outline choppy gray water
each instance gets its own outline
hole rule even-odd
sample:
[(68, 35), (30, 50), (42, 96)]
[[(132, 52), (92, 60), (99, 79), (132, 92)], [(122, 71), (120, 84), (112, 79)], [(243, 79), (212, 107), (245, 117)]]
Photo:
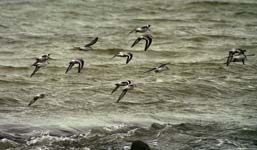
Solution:
[[(224, 64), (228, 50), (234, 47), (239, 47), (247, 49), (249, 53), (257, 53), (257, 2), (253, 0), (160, 0), (143, 1), (133, 0), (128, 1), (102, 0), (78, 0), (74, 1), (64, 0), (0, 0), (0, 7), (0, 141), (0, 149), (65, 149), (118, 150), (127, 149), (131, 141), (137, 139), (145, 141), (154, 149), (162, 150), (181, 149), (257, 149), (257, 74), (256, 57), (249, 57), (245, 65), (234, 63), (227, 68)], [(131, 29), (150, 23), (153, 36), (153, 43), (147, 52), (143, 51), (144, 43), (129, 48), (139, 34), (127, 34)], [(130, 91), (119, 103), (115, 103), (121, 91), (110, 95), (115, 83), (127, 79), (141, 84), (134, 91)], [(33, 70), (31, 66), (35, 57), (50, 53), (53, 58), (47, 68), (42, 68), (34, 77), (28, 78)], [(69, 61), (74, 58), (83, 58), (86, 63), (85, 69), (78, 75), (74, 69), (66, 75), (64, 73)], [(96, 36), (100, 38), (92, 51), (85, 52), (70, 50), (74, 46), (81, 46)], [(170, 62), (169, 71), (157, 74), (151, 73), (143, 75), (144, 70), (166, 62)], [(128, 65), (124, 64), (124, 59), (109, 59), (118, 51), (133, 52), (134, 58)], [(45, 99), (40, 100), (31, 107), (27, 107), (28, 102), (38, 93), (44, 93), (48, 94)]]

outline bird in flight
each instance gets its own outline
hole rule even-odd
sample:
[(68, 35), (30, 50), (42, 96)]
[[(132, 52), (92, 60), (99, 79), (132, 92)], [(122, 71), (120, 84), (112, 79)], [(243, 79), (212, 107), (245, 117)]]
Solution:
[(98, 37), (95, 37), (91, 42), (81, 47), (74, 47), (74, 49), (79, 49), (77, 50), (85, 51), (92, 50), (92, 47), (90, 46), (92, 46), (98, 41)]
[(69, 63), (69, 64), (68, 68), (67, 68), (65, 73), (69, 73), (67, 72), (72, 69), (72, 67), (76, 64), (78, 64), (78, 73), (82, 72), (81, 71), (82, 68), (83, 70), (84, 65), (84, 60), (82, 59), (73, 59), (75, 60), (71, 60)]
[(139, 36), (134, 42), (131, 46), (132, 47), (133, 47), (137, 44), (142, 40), (145, 40), (146, 44), (145, 42), (145, 46), (144, 51), (148, 51), (147, 50), (150, 46), (152, 43), (152, 36), (149, 34), (144, 34), (146, 35)]
[(127, 64), (132, 60), (133, 56), (133, 54), (129, 52), (127, 53), (120, 52), (116, 54), (112, 57), (112, 59), (116, 57), (127, 57), (126, 64)]
[(43, 98), (47, 95), (43, 94), (39, 94), (37, 95), (31, 100), (27, 106), (30, 106), (38, 100)]
[(170, 69), (166, 66), (171, 63), (164, 63), (166, 64), (162, 64), (156, 67), (150, 69), (144, 72), (145, 73), (153, 71), (156, 73), (159, 73), (165, 70), (169, 70)]
[(115, 84), (116, 87), (112, 90), (111, 94), (113, 94), (118, 88), (122, 86), (126, 86), (132, 83), (130, 80), (125, 81), (119, 82)]

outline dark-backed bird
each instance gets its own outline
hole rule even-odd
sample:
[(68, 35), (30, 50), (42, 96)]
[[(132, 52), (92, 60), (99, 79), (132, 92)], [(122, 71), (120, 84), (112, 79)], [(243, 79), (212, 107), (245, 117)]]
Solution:
[(84, 60), (82, 59), (73, 59), (75, 60), (71, 60), (69, 63), (68, 69), (67, 67), (65, 74), (66, 73), (70, 70), (71, 70), (74, 65), (77, 64), (78, 64), (78, 73), (80, 73), (84, 66)]
[(129, 34), (133, 32), (135, 32), (138, 33), (136, 32), (142, 33), (146, 33), (144, 32), (150, 31), (151, 24), (150, 26), (149, 24), (141, 27), (138, 27), (129, 32)]
[(92, 47), (91, 46), (95, 44), (98, 40), (98, 37), (95, 37), (91, 42), (87, 44), (82, 47), (74, 47), (74, 48), (79, 50), (84, 51), (92, 50)]
[[(245, 57), (244, 60), (248, 59), (247, 58), (247, 56), (245, 54), (246, 50), (245, 50), (238, 48), (234, 48), (230, 50), (227, 58), (226, 64), (228, 67), (231, 62), (236, 62), (232, 59), (236, 56), (240, 56), (241, 54), (241, 58), (243, 55)], [(235, 60), (237, 61), (237, 57)]]
[(122, 86), (126, 86), (132, 83), (130, 80), (126, 80), (128, 81), (122, 81), (120, 82), (115, 84), (116, 87), (112, 90), (111, 94), (115, 92), (118, 88)]
[(143, 142), (144, 141), (137, 140), (132, 142), (130, 150), (150, 150), (152, 149), (148, 146), (149, 145)]
[(39, 99), (41, 99), (45, 97), (47, 95), (43, 94), (39, 94), (37, 95), (31, 100), (27, 106), (30, 106), (34, 103)]
[(48, 65), (48, 60), (43, 60), (45, 61), (40, 61), (36, 63), (35, 63), (31, 66), (35, 66), (35, 68), (31, 75), (29, 76), (32, 77), (40, 68), (45, 67)]
[(160, 66), (152, 68), (144, 72), (145, 73), (153, 71), (156, 73), (159, 73), (165, 70), (169, 70), (170, 69), (166, 66), (171, 63), (164, 63), (166, 64), (161, 64)]
[(127, 57), (126, 62), (127, 65), (132, 59), (133, 57), (133, 54), (129, 52), (127, 53), (120, 52), (116, 54), (111, 58), (120, 57)]
[(134, 84), (128, 84), (123, 90), (119, 97), (117, 101), (118, 104), (119, 102), (126, 94), (129, 90), (132, 90), (138, 85)]
[(37, 63), (46, 61), (50, 59), (51, 59), (50, 56), (50, 54), (45, 54), (39, 57), (35, 58), (37, 60), (31, 65), (34, 66), (37, 64)]
[(149, 34), (144, 34), (146, 35), (139, 36), (134, 42), (131, 47), (133, 47), (142, 40), (145, 40), (146, 44), (145, 42), (145, 46), (144, 51), (146, 51), (150, 46), (152, 42), (152, 36)]

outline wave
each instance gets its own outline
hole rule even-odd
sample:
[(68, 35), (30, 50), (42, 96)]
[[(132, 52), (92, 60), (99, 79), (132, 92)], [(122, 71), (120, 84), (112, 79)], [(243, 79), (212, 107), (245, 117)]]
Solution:
[(49, 128), (38, 128), (21, 125), (4, 125), (0, 126), (0, 146), (7, 148), (20, 148), (33, 149), (41, 147), (46, 147), (50, 149), (71, 149), (69, 148), (78, 149), (82, 148), (97, 149), (121, 149), (125, 147), (129, 147), (132, 141), (137, 140), (142, 140), (147, 142), (153, 149), (180, 149), (187, 146), (190, 149), (212, 148), (217, 149), (226, 149), (249, 148), (257, 148), (256, 140), (257, 128), (242, 128), (234, 126), (223, 125), (212, 123), (204, 124), (206, 123), (196, 124), (189, 123), (173, 124), (162, 124), (154, 123), (147, 127), (142, 127), (135, 125), (130, 126), (122, 125), (106, 127), (84, 128), (71, 128), (67, 129)]
[(217, 1), (219, 0), (215, 1), (216, 0), (212, 1), (197, 1), (189, 2), (188, 5), (196, 5), (211, 6), (229, 6), (227, 5), (239, 6), (240, 8), (243, 7), (249, 7), (256, 8), (257, 4), (257, 3), (249, 2), (233, 2)]

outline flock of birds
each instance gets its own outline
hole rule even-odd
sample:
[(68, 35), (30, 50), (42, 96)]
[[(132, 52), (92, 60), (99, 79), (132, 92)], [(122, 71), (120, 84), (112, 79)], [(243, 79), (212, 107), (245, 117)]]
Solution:
[[(137, 38), (131, 46), (131, 48), (138, 44), (140, 41), (144, 40), (145, 42), (144, 51), (148, 50), (152, 43), (152, 38), (151, 31), (150, 29), (151, 25), (144, 25), (146, 26), (138, 27), (129, 32), (129, 34), (134, 32), (139, 33), (145, 33)], [(234, 49), (230, 50), (225, 64), (228, 66), (233, 62), (242, 62), (244, 65), (247, 58), (247, 56), (254, 56), (254, 54), (246, 55), (246, 50), (238, 48), (232, 48)], [(128, 91), (133, 89), (138, 85), (129, 80), (125, 81), (122, 81), (115, 84), (115, 88), (112, 90), (111, 94), (112, 94), (117, 91), (120, 87), (124, 87), (119, 97), (116, 102), (119, 103), (121, 99), (125, 96)], [(36, 61), (31, 65), (35, 67), (33, 71), (29, 77), (33, 77), (40, 68), (45, 67), (50, 63), (47, 62), (51, 59), (50, 54), (45, 54), (47, 55), (43, 55), (40, 57), (36, 58)], [(78, 73), (80, 73), (84, 66), (84, 60), (82, 59), (75, 59), (70, 61), (68, 66), (65, 72), (65, 74), (69, 72), (75, 65), (77, 65)], [(141, 141), (134, 141), (131, 146), (131, 150), (150, 150), (150, 147), (145, 143)], [(153, 72), (158, 73), (167, 70), (169, 70), (168, 65), (171, 63), (165, 63), (150, 69), (144, 72), (144, 73)], [(127, 64), (132, 60), (133, 56), (134, 55), (130, 52), (126, 53), (122, 52), (120, 52), (116, 54), (111, 58), (113, 59), (117, 57), (126, 58), (126, 64)], [(92, 46), (98, 41), (98, 37), (96, 37), (89, 43), (84, 46), (80, 47), (74, 47), (74, 49), (85, 51), (92, 50)], [(28, 106), (30, 106), (38, 100), (43, 98), (47, 95), (45, 94), (40, 94), (36, 96), (29, 102)]]
[[(147, 51), (150, 46), (151, 46), (152, 42), (152, 36), (150, 33), (150, 25), (146, 25), (141, 27), (136, 28), (129, 32), (129, 34), (134, 32), (139, 33), (146, 33), (146, 34), (139, 36), (134, 42), (131, 46), (132, 47), (133, 47), (139, 43), (140, 41), (145, 40), (145, 44), (144, 51)], [(111, 95), (121, 87), (125, 87), (124, 88), (117, 101), (117, 103), (125, 96), (128, 91), (133, 89), (138, 85), (129, 80), (125, 81), (122, 81), (115, 84), (115, 88), (112, 90)], [(35, 67), (33, 71), (29, 77), (33, 77), (39, 69), (45, 67), (50, 63), (47, 62), (51, 59), (50, 54), (45, 54), (40, 57), (36, 58), (36, 61), (31, 65)], [(77, 65), (78, 73), (80, 73), (84, 66), (84, 60), (82, 59), (74, 59), (70, 61), (68, 66), (65, 72), (65, 74), (69, 72), (73, 67), (75, 65)], [(145, 143), (139, 140), (137, 140), (132, 142), (130, 150), (151, 150), (149, 146)], [(92, 50), (92, 46), (98, 41), (98, 37), (96, 37), (89, 43), (82, 47), (74, 47), (74, 49), (85, 51)], [(119, 52), (112, 57), (112, 59), (116, 57), (122, 57), (126, 58), (126, 64), (127, 64), (132, 60), (133, 56), (133, 54), (129, 52), (127, 53)], [(166, 63), (159, 66), (158, 66), (145, 71), (145, 73), (150, 72), (152, 71), (156, 73), (164, 71), (170, 69), (166, 66), (170, 63)], [(30, 106), (38, 100), (43, 98), (47, 95), (45, 94), (38, 94), (29, 102), (28, 106)]]
[[(145, 41), (145, 44), (144, 51), (147, 51), (150, 46), (151, 46), (152, 42), (152, 36), (150, 32), (151, 31), (150, 29), (151, 25), (144, 25), (146, 26), (138, 27), (129, 32), (129, 34), (134, 32), (137, 33), (145, 33), (137, 38), (131, 46), (132, 47), (133, 47), (143, 40)], [(38, 72), (40, 68), (46, 67), (49, 63), (48, 61), (51, 59), (50, 54), (46, 54), (36, 58), (36, 61), (31, 65), (35, 67), (33, 71), (30, 76), (31, 77), (32, 77)], [(115, 87), (111, 94), (121, 87), (125, 87), (124, 88), (117, 101), (117, 103), (126, 95), (127, 91), (134, 89), (137, 85), (138, 84), (133, 83), (129, 80), (125, 81), (123, 81), (115, 84)], [(82, 59), (74, 59), (70, 61), (68, 66), (65, 72), (65, 74), (69, 72), (73, 67), (73, 66), (77, 65), (78, 73), (80, 73), (84, 66), (84, 60)], [(98, 37), (96, 37), (89, 43), (81, 47), (74, 47), (73, 49), (84, 51), (92, 50), (92, 46), (98, 41)], [(126, 53), (122, 52), (120, 52), (116, 54), (111, 58), (113, 59), (117, 57), (126, 58), (126, 64), (127, 64), (132, 60), (133, 56), (134, 55), (130, 52)], [(164, 64), (160, 66), (152, 68), (146, 72), (154, 71), (155, 72), (160, 72), (164, 70), (167, 70), (168, 68), (166, 65), (170, 64), (168, 63)], [(32, 99), (28, 105), (29, 106), (30, 106), (38, 100), (43, 98), (47, 95), (45, 94), (38, 94)]]
[[(141, 26), (143, 27), (138, 27), (130, 31), (129, 34), (134, 32), (137, 33), (144, 33), (144, 34), (140, 36), (135, 40), (131, 46), (131, 48), (138, 44), (140, 41), (144, 40), (145, 44), (144, 51), (148, 50), (152, 43), (152, 37), (150, 27), (152, 26), (148, 24), (149, 25)], [(234, 48), (229, 51), (229, 52), (226, 63), (224, 63), (228, 66), (233, 62), (242, 62), (244, 65), (247, 58), (247, 56), (254, 56), (255, 54), (246, 55), (246, 50), (239, 48)], [(112, 94), (121, 87), (124, 87), (119, 97), (116, 102), (119, 103), (121, 99), (125, 96), (128, 91), (133, 89), (138, 85), (129, 80), (126, 81), (122, 81), (115, 84), (115, 88), (112, 90), (111, 94)], [(51, 59), (50, 54), (45, 54), (40, 57), (36, 58), (36, 61), (31, 65), (35, 67), (35, 68), (31, 74), (30, 77), (34, 76), (39, 69), (45, 67), (50, 63), (47, 62)], [(68, 66), (64, 74), (68, 73), (76, 64), (78, 67), (78, 73), (80, 73), (84, 66), (84, 60), (82, 59), (74, 59), (70, 61)], [(167, 70), (169, 70), (168, 65), (171, 63), (165, 63), (150, 69), (144, 72), (144, 73), (153, 72), (158, 73)], [(72, 48), (75, 49), (83, 51), (88, 51), (93, 49), (92, 46), (97, 43), (98, 39), (98, 37), (96, 37), (89, 43), (81, 47), (76, 47)], [(133, 56), (134, 55), (130, 52), (126, 53), (122, 52), (120, 52), (116, 54), (111, 58), (113, 59), (117, 57), (126, 58), (126, 64), (127, 64), (132, 60)], [(32, 99), (28, 105), (29, 107), (39, 99), (43, 98), (47, 95), (45, 94), (38, 94)]]

